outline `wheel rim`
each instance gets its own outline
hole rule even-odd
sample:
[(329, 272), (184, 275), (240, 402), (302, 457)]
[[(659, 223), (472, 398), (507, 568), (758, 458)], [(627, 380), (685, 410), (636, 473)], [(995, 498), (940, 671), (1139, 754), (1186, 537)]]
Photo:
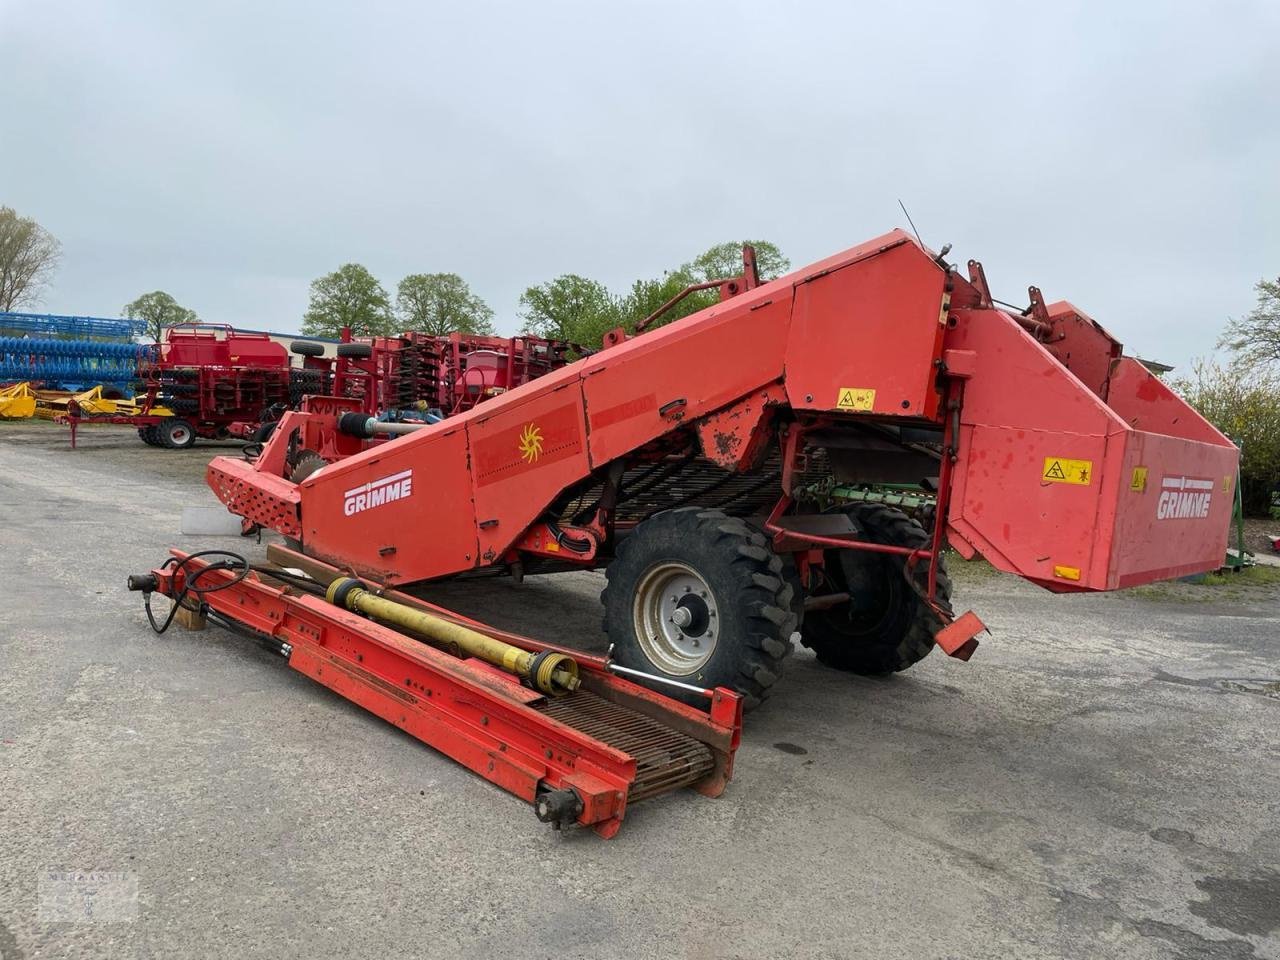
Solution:
[(706, 582), (692, 567), (677, 561), (664, 561), (649, 567), (636, 587), (633, 611), (635, 633), (642, 651), (651, 662), (669, 675), (682, 676), (694, 673), (708, 662), (715, 651), (719, 629), (719, 611), (715, 596)]
[(171, 428), (169, 433), (171, 442), (180, 445), (185, 445), (191, 437), (191, 433), (189, 429), (184, 426), (176, 425)]

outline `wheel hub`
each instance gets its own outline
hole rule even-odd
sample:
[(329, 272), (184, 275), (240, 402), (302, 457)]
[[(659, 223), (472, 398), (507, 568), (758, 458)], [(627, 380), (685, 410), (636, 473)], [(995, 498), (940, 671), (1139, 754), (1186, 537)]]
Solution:
[(669, 675), (682, 676), (694, 673), (708, 662), (715, 650), (719, 612), (715, 597), (705, 580), (691, 567), (678, 561), (662, 561), (646, 571), (636, 589), (634, 604), (634, 626), (640, 647), (653, 664)]

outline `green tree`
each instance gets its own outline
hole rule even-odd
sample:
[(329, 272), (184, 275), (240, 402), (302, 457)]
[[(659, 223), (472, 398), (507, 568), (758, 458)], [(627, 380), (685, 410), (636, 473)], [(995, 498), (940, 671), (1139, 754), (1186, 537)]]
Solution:
[[(741, 276), (743, 269), (742, 252), (743, 242), (725, 242), (713, 246), (688, 262), (656, 279), (636, 281), (627, 297), (621, 301), (625, 324), (630, 329), (690, 285)], [(765, 241), (744, 241), (755, 246), (758, 272), (762, 282), (773, 279), (787, 271), (791, 264), (775, 244)], [(693, 292), (652, 323), (654, 328), (673, 322), (718, 302), (719, 296), (715, 289)]]
[(60, 259), (60, 243), (33, 219), (21, 217), (12, 208), (0, 207), (0, 311), (10, 311), (39, 302), (41, 290), (49, 283)]
[(773, 280), (790, 270), (790, 261), (775, 244), (767, 241), (743, 241), (716, 244), (680, 268), (695, 278), (697, 283), (736, 276), (742, 274), (742, 249), (745, 242), (755, 247), (757, 268), (761, 281)]
[(1219, 345), (1229, 347), (1236, 352), (1238, 360), (1248, 366), (1280, 365), (1280, 279), (1272, 281), (1262, 280), (1255, 285), (1258, 298), (1255, 308), (1244, 318), (1230, 321)]
[(309, 306), (303, 318), (302, 330), (305, 334), (337, 338), (344, 327), (349, 328), (354, 336), (384, 336), (392, 333), (393, 319), (388, 295), (382, 286), (364, 266), (348, 262), (335, 271), (312, 281)]
[[(599, 347), (606, 332), (620, 326), (632, 332), (638, 323), (693, 284), (739, 276), (742, 272), (742, 243), (727, 242), (715, 245), (690, 261), (656, 278), (636, 280), (624, 296), (615, 296), (601, 283), (576, 275), (563, 275), (548, 283), (528, 288), (520, 300), (524, 329), (546, 337), (569, 340), (590, 348)], [(756, 249), (758, 270), (762, 280), (774, 279), (789, 269), (790, 263), (775, 244), (765, 241), (750, 241)], [(654, 322), (655, 327), (667, 324), (716, 303), (719, 296), (714, 289), (690, 294)]]
[(399, 282), (396, 301), (399, 319), (403, 329), (439, 336), (453, 332), (487, 335), (493, 334), (493, 312), (483, 299), (474, 294), (459, 275), (451, 273), (415, 274), (407, 276)]
[(1213, 361), (1198, 360), (1193, 364), (1191, 376), (1172, 381), (1171, 387), (1220, 430), (1241, 445), (1241, 492), (1246, 513), (1264, 516), (1268, 508), (1270, 490), (1280, 478), (1280, 372), (1239, 362), (1224, 367)]
[(523, 330), (542, 337), (565, 340), (588, 347), (597, 347), (601, 344), (604, 333), (620, 324), (622, 319), (618, 301), (603, 284), (578, 275), (566, 274), (546, 283), (528, 288), (520, 298), (521, 317), (524, 322)]
[[(660, 278), (635, 281), (628, 293), (619, 303), (622, 324), (630, 331), (634, 330), (637, 324), (653, 313), (696, 281), (683, 267), (667, 273)], [(655, 322), (658, 327), (687, 315), (707, 305), (700, 301), (698, 294), (693, 294), (678, 303)], [(711, 294), (712, 303), (716, 297)]]
[(159, 343), (166, 328), (180, 324), (198, 322), (197, 312), (181, 306), (168, 292), (157, 290), (140, 296), (125, 306), (122, 312), (126, 318), (145, 320), (147, 337)]

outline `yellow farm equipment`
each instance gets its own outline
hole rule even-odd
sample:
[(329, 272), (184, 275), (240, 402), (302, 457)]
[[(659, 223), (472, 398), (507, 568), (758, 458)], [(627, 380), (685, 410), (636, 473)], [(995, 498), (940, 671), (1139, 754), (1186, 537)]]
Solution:
[(29, 382), (20, 382), (8, 387), (0, 388), (0, 419), (16, 420), (29, 418), (33, 416), (37, 407), (36, 393), (31, 387)]

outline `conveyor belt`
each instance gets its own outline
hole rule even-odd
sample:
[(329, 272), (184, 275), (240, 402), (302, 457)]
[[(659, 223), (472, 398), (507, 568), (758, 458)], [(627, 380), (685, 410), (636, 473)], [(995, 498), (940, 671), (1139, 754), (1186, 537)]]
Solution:
[(667, 727), (651, 718), (586, 691), (580, 690), (568, 697), (544, 700), (537, 708), (548, 716), (635, 758), (637, 762), (636, 778), (628, 794), (628, 804), (643, 800), (701, 781), (713, 771), (715, 761), (711, 749), (704, 743)]

